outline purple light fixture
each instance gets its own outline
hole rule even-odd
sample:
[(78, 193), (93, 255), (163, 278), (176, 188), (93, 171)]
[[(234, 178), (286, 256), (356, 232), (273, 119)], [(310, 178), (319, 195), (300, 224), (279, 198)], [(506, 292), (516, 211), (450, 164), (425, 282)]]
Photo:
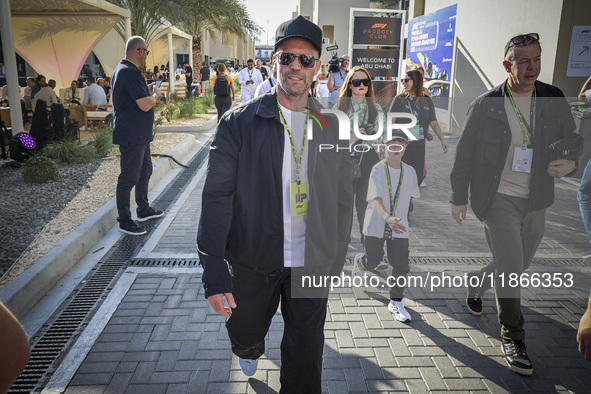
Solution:
[(34, 139), (27, 133), (20, 133), (18, 134), (19, 140), (20, 142), (23, 147), (27, 149), (34, 149), (36, 145)]
[(17, 134), (12, 137), (9, 144), (10, 150), (10, 157), (15, 160), (19, 161), (23, 161), (27, 159), (33, 155), (36, 149), (36, 143), (34, 138), (28, 133), (23, 132)]

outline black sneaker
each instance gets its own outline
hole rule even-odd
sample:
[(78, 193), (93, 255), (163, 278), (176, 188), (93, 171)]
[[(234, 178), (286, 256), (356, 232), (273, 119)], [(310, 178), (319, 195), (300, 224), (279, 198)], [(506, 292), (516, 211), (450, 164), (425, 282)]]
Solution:
[(130, 219), (122, 222), (120, 220), (120, 226), (119, 231), (131, 235), (143, 235), (147, 233), (147, 231), (141, 227), (133, 220)]
[(152, 219), (158, 218), (163, 216), (165, 212), (158, 210), (151, 208), (153, 207), (148, 207), (147, 211), (141, 212), (137, 212), (138, 220), (139, 222), (143, 222)]
[(482, 313), (482, 299), (481, 299), (483, 291), (481, 287), (479, 286), (474, 287), (470, 285), (471, 281), (470, 278), (475, 276), (479, 276), (479, 272), (475, 271), (468, 274), (468, 283), (466, 305), (471, 313), (475, 316), (480, 316)]
[(510, 340), (502, 339), (502, 349), (507, 363), (511, 370), (517, 373), (528, 376), (533, 374), (533, 367), (529, 358), (527, 355), (525, 343), (521, 340)]
[(591, 258), (591, 249), (588, 250), (582, 254), (582, 258), (584, 259), (588, 259)]

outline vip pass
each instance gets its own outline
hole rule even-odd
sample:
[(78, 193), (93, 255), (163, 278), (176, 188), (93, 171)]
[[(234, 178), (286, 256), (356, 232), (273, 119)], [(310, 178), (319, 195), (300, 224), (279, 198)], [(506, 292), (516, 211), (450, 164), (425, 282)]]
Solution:
[(299, 216), (306, 215), (308, 209), (307, 186), (307, 182), (301, 182), (300, 171), (301, 165), (304, 158), (306, 140), (307, 138), (307, 127), (309, 112), (306, 112), (306, 116), (304, 124), (304, 131), (299, 156), (296, 150), (291, 131), (288, 123), (277, 98), (277, 102), (280, 118), (287, 132), (292, 154), (296, 165), (296, 181), (290, 183), (290, 196), (291, 216)]

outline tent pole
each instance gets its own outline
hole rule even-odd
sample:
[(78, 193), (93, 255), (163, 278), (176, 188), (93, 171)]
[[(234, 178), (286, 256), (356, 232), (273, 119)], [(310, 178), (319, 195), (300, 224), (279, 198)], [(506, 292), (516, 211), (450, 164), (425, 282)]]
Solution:
[(127, 43), (127, 41), (132, 35), (131, 22), (131, 18), (126, 18), (124, 19), (125, 23), (125, 40)]
[(24, 131), (22, 120), (22, 114), (20, 102), (20, 88), (18, 82), (18, 76), (16, 59), (16, 55), (12, 30), (12, 25), (10, 4), (9, 0), (0, 1), (0, 31), (2, 38), (2, 43), (6, 75), (6, 81), (8, 88), (8, 96), (10, 104), (10, 112), (13, 135)]
[(175, 69), (173, 59), (173, 41), (172, 32), (169, 31), (167, 34), (168, 42), (168, 47), (169, 69), (169, 85), (171, 93), (172, 94), (176, 93), (175, 92)]

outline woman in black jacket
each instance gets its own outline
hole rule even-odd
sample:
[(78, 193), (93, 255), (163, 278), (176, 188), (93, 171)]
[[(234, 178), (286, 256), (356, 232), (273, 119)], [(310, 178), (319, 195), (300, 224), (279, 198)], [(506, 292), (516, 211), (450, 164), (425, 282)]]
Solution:
[[(395, 98), (389, 112), (405, 112), (413, 114), (417, 117), (417, 125), (410, 129), (417, 140), (410, 143), (402, 159), (404, 163), (408, 164), (414, 168), (416, 172), (419, 185), (421, 184), (424, 178), (425, 158), (425, 138), (428, 133), (428, 129), (430, 126), (440, 140), (444, 154), (448, 152), (448, 146), (435, 114), (435, 108), (432, 99), (424, 94), (422, 82), (423, 78), (419, 70), (408, 70), (401, 80), (404, 90)], [(404, 123), (402, 120), (396, 123)]]

